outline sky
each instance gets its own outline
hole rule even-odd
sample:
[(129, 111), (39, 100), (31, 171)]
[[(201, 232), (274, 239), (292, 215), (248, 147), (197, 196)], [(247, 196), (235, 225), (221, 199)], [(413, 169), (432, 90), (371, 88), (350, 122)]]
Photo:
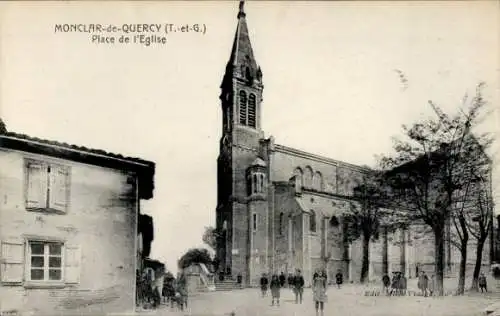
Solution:
[[(201, 239), (205, 226), (214, 226), (217, 188), (216, 162), (222, 125), (219, 88), (229, 55), (237, 23), (238, 1), (208, 2), (65, 2), (0, 3), (0, 115), (10, 131), (104, 150), (155, 161), (156, 167), (154, 199), (142, 203), (142, 211), (154, 217), (155, 233), (151, 257), (165, 262), (168, 269), (175, 271), (178, 258), (189, 248), (204, 246)], [(497, 110), (500, 98), (499, 5), (497, 1), (395, 2), (285, 2), (247, 1), (245, 8), (254, 55), (262, 69), (264, 86), (262, 124), (266, 137), (273, 135), (277, 143), (355, 164), (375, 166), (375, 154), (391, 153), (392, 137), (402, 134), (402, 126), (434, 114), (427, 101), (432, 100), (451, 114), (457, 111), (465, 94), (473, 95), (477, 84), (484, 81), (486, 86), (484, 93), (492, 111), (482, 123), (481, 130), (499, 134), (500, 114)], [(90, 33), (55, 33), (55, 24), (94, 23), (121, 26), (125, 24), (150, 23), (182, 25), (204, 24), (206, 33), (168, 33), (166, 44), (92, 44)], [(495, 194), (500, 198), (499, 172), (494, 173)], [(406, 79), (404, 84), (396, 70), (401, 71)], [(496, 143), (491, 153), (500, 153)], [(123, 32), (112, 34), (118, 39)], [(494, 154), (495, 166), (500, 161)]]

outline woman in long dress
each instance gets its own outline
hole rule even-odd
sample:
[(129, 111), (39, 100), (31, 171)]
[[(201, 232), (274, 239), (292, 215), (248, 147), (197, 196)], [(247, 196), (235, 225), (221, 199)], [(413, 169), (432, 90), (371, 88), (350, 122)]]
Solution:
[(277, 275), (275, 274), (274, 274), (271, 279), (270, 286), (272, 298), (272, 304), (273, 306), (276, 299), (278, 307), (280, 304), (280, 289), (281, 287), (279, 279)]
[(315, 305), (316, 315), (318, 315), (320, 309), (322, 316), (324, 313), (324, 304), (327, 300), (326, 290), (327, 288), (327, 277), (325, 271), (321, 271), (320, 273), (315, 273), (313, 276), (312, 286), (313, 294), (313, 298)]

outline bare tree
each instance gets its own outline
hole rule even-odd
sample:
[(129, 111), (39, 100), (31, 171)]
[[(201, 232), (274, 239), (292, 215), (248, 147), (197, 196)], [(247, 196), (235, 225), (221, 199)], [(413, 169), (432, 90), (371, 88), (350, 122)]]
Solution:
[[(483, 185), (480, 188), (475, 197), (475, 207), (472, 212), (469, 213), (469, 219), (467, 222), (467, 226), (471, 234), (476, 240), (477, 244), (476, 249), (476, 257), (471, 288), (471, 290), (478, 291), (478, 279), (481, 268), (484, 245), (492, 229), (493, 223), (493, 201), (490, 187)], [(490, 183), (489, 179), (484, 179), (482, 176), (480, 179), (481, 183), (488, 184)]]
[(459, 279), (458, 281), (457, 294), (461, 295), (464, 294), (465, 288), (465, 278), (467, 258), (467, 254), (469, 237), (467, 221), (465, 212), (465, 208), (470, 189), (470, 182), (469, 180), (464, 189), (464, 194), (462, 195), (457, 194), (456, 200), (454, 204), (452, 218), (452, 222), (455, 229), (454, 233), (449, 235), (448, 240), (451, 244), (458, 248), (460, 252)]
[(480, 84), (476, 90), (476, 94), (465, 113), (461, 111), (452, 117), (445, 114), (440, 108), (430, 101), (429, 102), (437, 115), (437, 119), (430, 119), (419, 122), (410, 127), (403, 126), (407, 140), (395, 140), (396, 155), (392, 157), (385, 157), (381, 159), (381, 164), (386, 170), (386, 182), (389, 187), (394, 198), (393, 203), (406, 210), (405, 215), (406, 220), (410, 222), (423, 222), (431, 228), (434, 234), (435, 250), (436, 293), (443, 295), (443, 282), (445, 262), (445, 242), (449, 228), (450, 222), (455, 214), (453, 209), (457, 194), (464, 191), (463, 172), (467, 162), (471, 157), (466, 146), (471, 138), (480, 145), (483, 137), (471, 137), (471, 129), (478, 124), (478, 116), (485, 103), (482, 97), (481, 90), (484, 84)]
[(343, 216), (345, 216), (347, 235), (350, 241), (362, 238), (363, 246), (362, 268), (360, 282), (364, 283), (367, 279), (369, 268), (370, 259), (369, 252), (369, 244), (371, 240), (377, 240), (379, 237), (379, 232), (384, 214), (383, 206), (386, 202), (384, 192), (381, 185), (379, 172), (374, 171), (372, 174), (365, 176), (362, 182), (354, 188), (353, 197), (354, 201), (351, 202), (349, 211)]

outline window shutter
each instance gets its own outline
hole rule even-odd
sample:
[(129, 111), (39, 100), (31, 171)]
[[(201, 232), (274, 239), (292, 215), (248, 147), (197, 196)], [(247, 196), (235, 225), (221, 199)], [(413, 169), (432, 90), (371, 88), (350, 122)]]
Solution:
[(2, 283), (22, 283), (24, 274), (24, 242), (19, 240), (20, 241), (1, 241), (1, 255), (0, 260), (1, 266), (0, 275)]
[(60, 166), (51, 166), (50, 178), (50, 191), (49, 195), (50, 201), (50, 208), (60, 211), (66, 212), (68, 203), (69, 176), (67, 168)]
[(65, 264), (65, 283), (72, 284), (76, 284), (80, 282), (80, 278), (81, 256), (81, 247), (76, 245), (65, 245), (65, 259), (64, 257)]
[(26, 204), (27, 208), (45, 208), (47, 205), (47, 170), (45, 165), (31, 162), (27, 164), (27, 197)]

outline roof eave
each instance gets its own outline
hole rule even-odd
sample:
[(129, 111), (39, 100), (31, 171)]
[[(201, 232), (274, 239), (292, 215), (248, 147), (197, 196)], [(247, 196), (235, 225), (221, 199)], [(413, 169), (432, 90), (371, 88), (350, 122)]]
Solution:
[(78, 162), (117, 170), (134, 172), (137, 176), (139, 181), (139, 198), (147, 200), (153, 197), (155, 165), (153, 162), (135, 158), (119, 157), (118, 155), (104, 154), (99, 150), (92, 150), (90, 149), (84, 150), (71, 145), (64, 145), (26, 137), (19, 137), (7, 134), (4, 134), (0, 136), (0, 148), (3, 148), (36, 154)]

